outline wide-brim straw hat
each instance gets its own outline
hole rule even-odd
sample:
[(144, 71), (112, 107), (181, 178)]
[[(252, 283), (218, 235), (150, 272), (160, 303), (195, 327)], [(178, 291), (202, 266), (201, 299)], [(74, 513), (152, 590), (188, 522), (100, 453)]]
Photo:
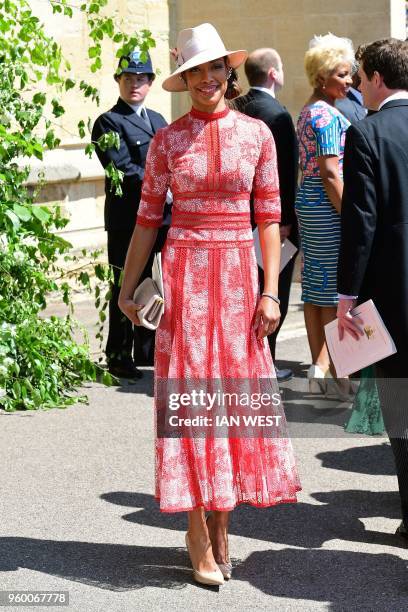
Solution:
[(208, 23), (204, 23), (196, 27), (182, 30), (178, 36), (176, 49), (178, 68), (167, 78), (163, 81), (162, 86), (166, 91), (175, 92), (187, 91), (187, 86), (181, 75), (185, 71), (198, 65), (218, 59), (218, 58), (227, 56), (230, 68), (238, 68), (246, 59), (249, 53), (245, 50), (227, 50), (220, 36), (214, 26)]

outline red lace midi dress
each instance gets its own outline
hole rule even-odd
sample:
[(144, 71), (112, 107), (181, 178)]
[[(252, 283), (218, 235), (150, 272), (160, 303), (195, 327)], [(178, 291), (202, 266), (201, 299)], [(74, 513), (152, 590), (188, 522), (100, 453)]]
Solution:
[[(156, 334), (155, 357), (155, 395), (157, 416), (157, 381), (169, 379), (217, 379), (225, 377), (240, 379), (276, 378), (268, 343), (258, 340), (253, 325), (253, 319), (259, 297), (257, 268), (250, 222), (250, 195), (253, 191), (255, 222), (280, 222), (280, 203), (275, 144), (265, 123), (228, 109), (211, 114), (192, 111), (156, 133), (149, 147), (137, 225), (160, 228), (167, 189), (171, 189), (174, 198), (172, 220), (162, 257), (165, 299), (165, 311)], [(190, 437), (156, 437), (155, 476), (155, 496), (164, 512), (188, 511), (202, 506), (206, 510), (230, 510), (241, 503), (264, 507), (284, 502), (295, 502), (299, 484), (291, 443), (288, 437), (215, 437), (211, 439)]]

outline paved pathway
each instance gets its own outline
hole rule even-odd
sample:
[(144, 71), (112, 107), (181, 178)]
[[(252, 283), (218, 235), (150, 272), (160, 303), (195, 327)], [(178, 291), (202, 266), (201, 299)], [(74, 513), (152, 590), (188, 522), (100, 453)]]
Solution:
[[(185, 514), (159, 514), (153, 496), (152, 370), (147, 369), (143, 381), (120, 387), (88, 386), (89, 404), (49, 412), (0, 414), (1, 484), (0, 589), (69, 591), (71, 611), (100, 612), (211, 610), (226, 612), (249, 610), (288, 611), (353, 610), (400, 611), (408, 609), (408, 548), (393, 534), (399, 522), (399, 505), (391, 453), (386, 438), (346, 436), (342, 428), (349, 408), (344, 404), (335, 409), (307, 394), (302, 377), (284, 385), (285, 402), (303, 486), (298, 504), (261, 510), (243, 506), (234, 511), (231, 526), (230, 546), (235, 566), (233, 579), (220, 589), (200, 587), (192, 582), (189, 561), (184, 545)], [(290, 314), (277, 349), (281, 364), (293, 366), (300, 377), (304, 375), (309, 360), (298, 291), (295, 286)], [(94, 317), (89, 302), (80, 302), (77, 313), (89, 328)]]

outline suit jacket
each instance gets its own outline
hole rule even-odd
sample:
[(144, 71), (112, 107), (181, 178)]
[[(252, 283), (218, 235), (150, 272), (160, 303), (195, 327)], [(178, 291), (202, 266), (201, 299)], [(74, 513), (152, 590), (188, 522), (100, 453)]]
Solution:
[(292, 230), (290, 238), (294, 243), (298, 244), (297, 229), (297, 219), (294, 207), (295, 203), (298, 172), (298, 146), (296, 134), (292, 119), (288, 111), (273, 97), (265, 92), (251, 88), (247, 94), (234, 100), (237, 110), (250, 116), (264, 121), (271, 130), (276, 145), (281, 203), (281, 225), (292, 225)]
[(386, 365), (404, 362), (408, 372), (408, 165), (408, 99), (388, 101), (380, 111), (353, 125), (347, 130), (344, 159), (344, 188), (341, 219), (342, 233), (338, 265), (338, 292), (349, 295), (358, 295), (360, 302), (372, 298), (397, 346), (398, 354), (386, 361)]
[(336, 100), (335, 105), (336, 107), (352, 124), (365, 118), (367, 111), (354, 97), (348, 96), (347, 98), (341, 99)]
[(109, 178), (105, 178), (105, 230), (122, 230), (134, 227), (141, 195), (141, 190), (146, 158), (150, 142), (154, 134), (158, 129), (167, 125), (167, 123), (162, 115), (150, 109), (146, 109), (151, 125), (151, 130), (147, 125), (145, 121), (127, 104), (120, 97), (114, 107), (107, 112), (100, 115), (93, 126), (92, 135), (92, 141), (95, 142), (101, 135), (110, 131), (116, 131), (120, 137), (120, 149), (110, 148), (104, 152), (96, 145), (96, 152), (101, 163), (105, 169), (111, 161), (120, 170), (124, 172), (124, 176), (122, 185), (123, 195), (119, 197), (109, 190), (111, 186)]

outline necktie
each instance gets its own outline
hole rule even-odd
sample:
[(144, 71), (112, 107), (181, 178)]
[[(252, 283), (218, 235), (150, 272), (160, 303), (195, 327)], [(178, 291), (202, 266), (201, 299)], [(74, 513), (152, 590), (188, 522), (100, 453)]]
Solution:
[(146, 111), (144, 107), (142, 107), (140, 114), (141, 117), (149, 128), (151, 129), (151, 123), (148, 116)]

